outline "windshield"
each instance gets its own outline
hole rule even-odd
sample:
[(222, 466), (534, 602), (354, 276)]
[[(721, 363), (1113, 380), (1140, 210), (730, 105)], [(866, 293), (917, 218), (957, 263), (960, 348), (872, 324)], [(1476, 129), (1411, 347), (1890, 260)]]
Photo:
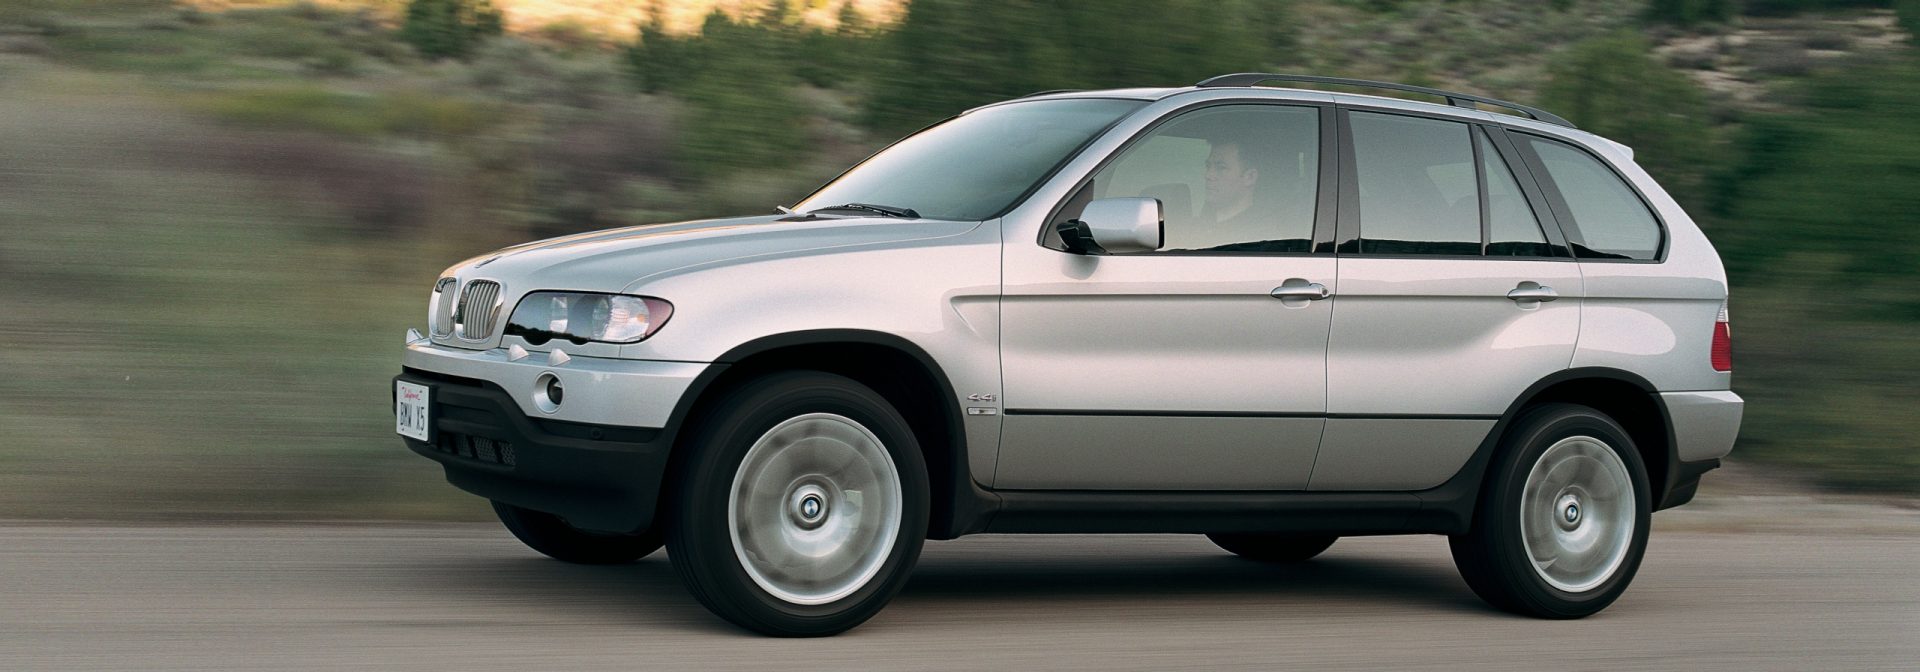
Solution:
[(915, 211), (925, 219), (982, 220), (1001, 214), (1100, 133), (1145, 102), (1134, 100), (1098, 99), (1038, 100), (991, 107), (953, 118), (896, 143), (834, 180), (792, 209), (803, 212), (853, 203), (874, 204)]

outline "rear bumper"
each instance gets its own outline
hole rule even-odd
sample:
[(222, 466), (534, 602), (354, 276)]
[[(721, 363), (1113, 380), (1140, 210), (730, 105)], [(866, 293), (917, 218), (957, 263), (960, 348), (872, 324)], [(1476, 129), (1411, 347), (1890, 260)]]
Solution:
[(1677, 458), (1683, 462), (1695, 462), (1722, 458), (1730, 452), (1736, 440), (1743, 413), (1744, 401), (1732, 391), (1705, 391), (1701, 392), (1668, 392), (1661, 395), (1673, 428)]
[(1661, 392), (1661, 401), (1666, 411), (1673, 435), (1674, 447), (1672, 462), (1668, 468), (1666, 488), (1656, 509), (1667, 509), (1687, 503), (1695, 497), (1702, 474), (1720, 466), (1721, 458), (1729, 454), (1736, 440), (1743, 413), (1744, 401), (1732, 391)]
[(401, 437), (409, 449), (443, 465), (449, 483), (478, 496), (560, 516), (577, 528), (609, 532), (639, 532), (651, 527), (675, 428), (634, 428), (529, 417), (502, 387), (489, 381), (406, 368), (395, 380), (430, 386), (432, 429), (428, 443)]

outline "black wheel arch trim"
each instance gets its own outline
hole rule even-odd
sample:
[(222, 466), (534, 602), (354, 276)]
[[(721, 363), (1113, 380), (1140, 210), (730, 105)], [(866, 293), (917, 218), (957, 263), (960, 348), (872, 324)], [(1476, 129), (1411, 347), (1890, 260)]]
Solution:
[(938, 405), (945, 421), (943, 429), (949, 443), (948, 462), (943, 468), (950, 476), (945, 482), (933, 484), (935, 497), (946, 495), (950, 501), (933, 503), (935, 512), (945, 510), (948, 515), (929, 519), (929, 539), (951, 539), (981, 528), (999, 507), (1000, 498), (975, 482), (968, 458), (968, 448), (963, 412), (954, 386), (938, 362), (920, 346), (902, 337), (884, 332), (859, 329), (815, 329), (780, 333), (755, 338), (730, 348), (715, 359), (709, 367), (694, 379), (675, 406), (668, 419), (669, 440), (673, 440), (699, 402), (719, 379), (736, 364), (759, 354), (797, 346), (853, 344), (879, 346), (900, 352), (917, 362), (945, 397)]
[[(1674, 507), (1691, 500), (1700, 475), (1718, 466), (1718, 460), (1690, 463), (1679, 460), (1677, 438), (1670, 413), (1657, 387), (1644, 377), (1629, 371), (1608, 367), (1574, 367), (1555, 372), (1538, 380), (1516, 397), (1496, 423), (1468, 463), (1443, 485), (1420, 493), (1424, 499), (1430, 494), (1436, 496), (1470, 480), (1476, 495), (1491, 459), (1507, 429), (1522, 410), (1534, 403), (1543, 392), (1557, 385), (1582, 380), (1609, 380), (1627, 383), (1643, 392), (1657, 413), (1665, 445), (1664, 483), (1652, 483), (1656, 500), (1651, 508), (1656, 511)], [(1470, 524), (1476, 499), (1454, 500), (1452, 492), (1447, 492), (1462, 525)]]

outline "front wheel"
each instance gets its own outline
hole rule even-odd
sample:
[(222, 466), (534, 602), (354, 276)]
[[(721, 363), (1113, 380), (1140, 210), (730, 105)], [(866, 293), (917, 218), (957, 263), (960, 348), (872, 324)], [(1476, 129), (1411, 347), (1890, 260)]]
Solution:
[(499, 519), (512, 535), (534, 550), (556, 559), (577, 564), (621, 564), (635, 561), (658, 550), (663, 543), (658, 527), (640, 535), (620, 535), (589, 532), (574, 528), (563, 519), (552, 514), (522, 508), (495, 501), (493, 507)]
[(929, 510), (928, 479), (918, 444), (904, 418), (877, 393), (849, 378), (818, 372), (787, 372), (756, 380), (728, 393), (699, 424), (679, 472), (667, 539), (671, 562), (696, 598), (716, 614), (744, 628), (775, 636), (824, 636), (848, 630), (874, 616), (904, 584), (924, 542)]
[(1529, 410), (1517, 420), (1500, 447), (1500, 458), (1490, 473), (1469, 534), (1450, 537), (1450, 548), (1460, 572), (1473, 591), (1494, 606), (1523, 615), (1561, 619), (1586, 617), (1607, 607), (1625, 591), (1641, 563), (1650, 530), (1650, 490), (1646, 470), (1629, 436), (1615, 421), (1595, 409), (1569, 404), (1547, 404)]

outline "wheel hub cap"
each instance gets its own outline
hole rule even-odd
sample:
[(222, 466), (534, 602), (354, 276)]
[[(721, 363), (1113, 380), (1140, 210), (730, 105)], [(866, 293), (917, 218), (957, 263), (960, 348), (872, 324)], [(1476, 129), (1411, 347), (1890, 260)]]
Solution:
[(1558, 525), (1563, 530), (1572, 530), (1577, 528), (1581, 521), (1581, 507), (1578, 497), (1573, 495), (1562, 496), (1559, 508), (1562, 514)]
[(1545, 450), (1529, 472), (1523, 491), (1519, 516), (1523, 543), (1536, 574), (1554, 588), (1571, 593), (1590, 591), (1609, 580), (1623, 563), (1634, 534), (1636, 508), (1632, 480), (1617, 453), (1601, 440), (1587, 435), (1562, 439)]
[(764, 433), (744, 455), (729, 493), (727, 521), (736, 557), (754, 583), (773, 597), (790, 603), (811, 605), (834, 602), (855, 593), (877, 575), (891, 552), (903, 521), (902, 485), (890, 454), (874, 433), (850, 418), (828, 413), (812, 413), (785, 420)]
[(792, 516), (794, 524), (804, 529), (816, 529), (826, 520), (828, 509), (826, 494), (821, 487), (814, 485), (806, 485), (796, 489), (792, 499)]

